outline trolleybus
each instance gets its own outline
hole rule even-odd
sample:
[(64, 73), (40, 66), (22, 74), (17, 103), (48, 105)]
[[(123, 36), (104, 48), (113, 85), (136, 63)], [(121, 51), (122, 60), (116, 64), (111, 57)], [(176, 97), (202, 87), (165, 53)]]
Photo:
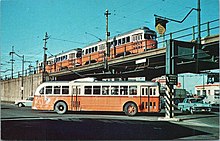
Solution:
[(160, 105), (159, 87), (158, 83), (145, 81), (139, 82), (135, 81), (97, 81), (93, 78), (86, 78), (84, 79), (80, 79), (68, 82), (62, 82), (54, 81), (42, 83), (36, 90), (34, 97), (34, 100), (32, 105), (32, 109), (39, 110), (53, 110), (59, 114), (63, 114), (68, 111), (119, 111), (124, 112), (127, 116), (132, 116), (139, 112), (160, 112)]

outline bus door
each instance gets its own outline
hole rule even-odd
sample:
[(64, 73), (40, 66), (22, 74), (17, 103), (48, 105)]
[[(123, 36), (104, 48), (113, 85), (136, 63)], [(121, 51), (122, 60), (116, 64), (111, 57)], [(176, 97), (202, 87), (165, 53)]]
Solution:
[(151, 105), (149, 104), (151, 104), (150, 99), (150, 87), (148, 86), (141, 86), (141, 90), (140, 101), (141, 105), (140, 109), (143, 111), (150, 112)]
[(72, 110), (75, 111), (79, 111), (80, 109), (80, 100), (79, 102), (78, 97), (80, 94), (80, 86), (73, 86), (73, 91), (71, 103), (72, 103)]

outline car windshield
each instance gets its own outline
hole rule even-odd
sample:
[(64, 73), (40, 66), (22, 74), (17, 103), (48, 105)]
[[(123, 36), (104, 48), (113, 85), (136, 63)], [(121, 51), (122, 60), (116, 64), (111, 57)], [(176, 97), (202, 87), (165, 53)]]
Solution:
[(190, 102), (193, 103), (203, 103), (202, 99), (191, 99)]
[(29, 97), (25, 100), (33, 101), (34, 97)]

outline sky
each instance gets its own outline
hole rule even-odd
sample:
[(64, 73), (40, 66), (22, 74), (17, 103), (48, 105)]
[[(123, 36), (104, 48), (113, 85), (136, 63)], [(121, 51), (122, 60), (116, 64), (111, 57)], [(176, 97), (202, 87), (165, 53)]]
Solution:
[[(92, 34), (103, 39), (105, 38), (105, 25), (106, 23), (104, 14), (107, 8), (111, 14), (109, 17), (109, 30), (112, 36), (137, 28), (144, 26), (146, 26), (155, 31), (155, 19), (154, 14), (159, 15), (178, 20), (182, 20), (192, 8), (197, 8), (197, 0), (118, 0), (1, 0), (0, 22), (1, 36), (0, 40), (1, 72), (11, 68), (10, 62), (11, 57), (9, 54), (13, 46), (17, 54), (24, 55), (26, 61), (32, 61), (31, 65), (36, 66), (36, 60), (43, 61), (43, 49), (44, 43), (43, 39), (47, 31), (49, 37), (47, 45), (49, 55), (57, 54), (63, 51), (67, 51), (76, 48), (85, 46), (90, 43), (98, 41), (99, 40), (90, 34)], [(201, 23), (211, 21), (219, 18), (219, 0), (201, 0)], [(197, 24), (197, 12), (193, 11), (183, 23), (169, 22), (167, 26), (166, 34), (172, 32), (185, 28), (190, 27)], [(15, 56), (15, 72), (21, 70), (21, 58)], [(10, 74), (10, 71), (0, 74), (5, 75)], [(25, 68), (27, 68), (30, 63), (25, 63)]]

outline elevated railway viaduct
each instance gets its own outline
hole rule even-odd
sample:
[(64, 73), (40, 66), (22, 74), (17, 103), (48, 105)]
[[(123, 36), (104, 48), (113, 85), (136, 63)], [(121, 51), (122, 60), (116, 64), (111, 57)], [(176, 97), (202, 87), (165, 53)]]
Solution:
[[(157, 49), (151, 50), (137, 54), (132, 54), (118, 58), (113, 59), (108, 61), (108, 69), (105, 69), (104, 62), (98, 63), (90, 64), (86, 66), (79, 66), (79, 67), (66, 70), (65, 69), (55, 73), (47, 73), (47, 80), (58, 80), (62, 81), (67, 80), (72, 80), (77, 78), (86, 77), (95, 77), (99, 79), (108, 78), (120, 78), (125, 81), (129, 77), (145, 77), (146, 80), (151, 80), (151, 79), (165, 74), (166, 66), (166, 55), (167, 47), (162, 47)], [(183, 52), (188, 50), (188, 54), (181, 54), (178, 58), (177, 67), (178, 73), (190, 72), (195, 73), (199, 73), (204, 70), (217, 69), (219, 68), (219, 35), (215, 35), (213, 36), (209, 36), (203, 39), (202, 42), (201, 49), (196, 51), (199, 57), (195, 58), (194, 49), (195, 46), (187, 46), (187, 44), (192, 44), (183, 42), (181, 46), (182, 46), (182, 50), (178, 52)], [(13, 101), (21, 98), (21, 90), (22, 77), (18, 77), (13, 79), (1, 80), (1, 101)], [(42, 81), (42, 72), (37, 74), (33, 74), (23, 77), (23, 97), (25, 98), (31, 95), (33, 95), (36, 88)]]
[[(146, 80), (151, 80), (151, 79), (165, 74), (166, 62), (166, 47), (150, 50), (137, 54), (132, 54), (118, 58), (113, 59), (108, 61), (108, 69), (105, 69), (104, 62), (96, 63), (85, 66), (80, 66), (76, 68), (62, 70), (58, 72), (48, 74), (48, 78), (52, 80), (71, 80), (82, 77), (95, 77), (100, 79), (107, 78), (120, 78), (125, 79), (129, 77), (145, 77)], [(203, 39), (202, 42), (201, 49), (197, 51), (198, 58), (192, 57), (196, 54), (193, 54), (195, 46), (192, 45), (188, 46), (189, 43), (185, 42), (181, 43), (182, 52), (187, 52), (187, 54), (180, 53), (180, 55), (178, 58), (177, 67), (178, 73), (190, 72), (193, 73), (199, 73), (204, 70), (217, 69), (219, 60), (219, 35), (215, 35)], [(199, 65), (199, 68), (194, 67)]]

